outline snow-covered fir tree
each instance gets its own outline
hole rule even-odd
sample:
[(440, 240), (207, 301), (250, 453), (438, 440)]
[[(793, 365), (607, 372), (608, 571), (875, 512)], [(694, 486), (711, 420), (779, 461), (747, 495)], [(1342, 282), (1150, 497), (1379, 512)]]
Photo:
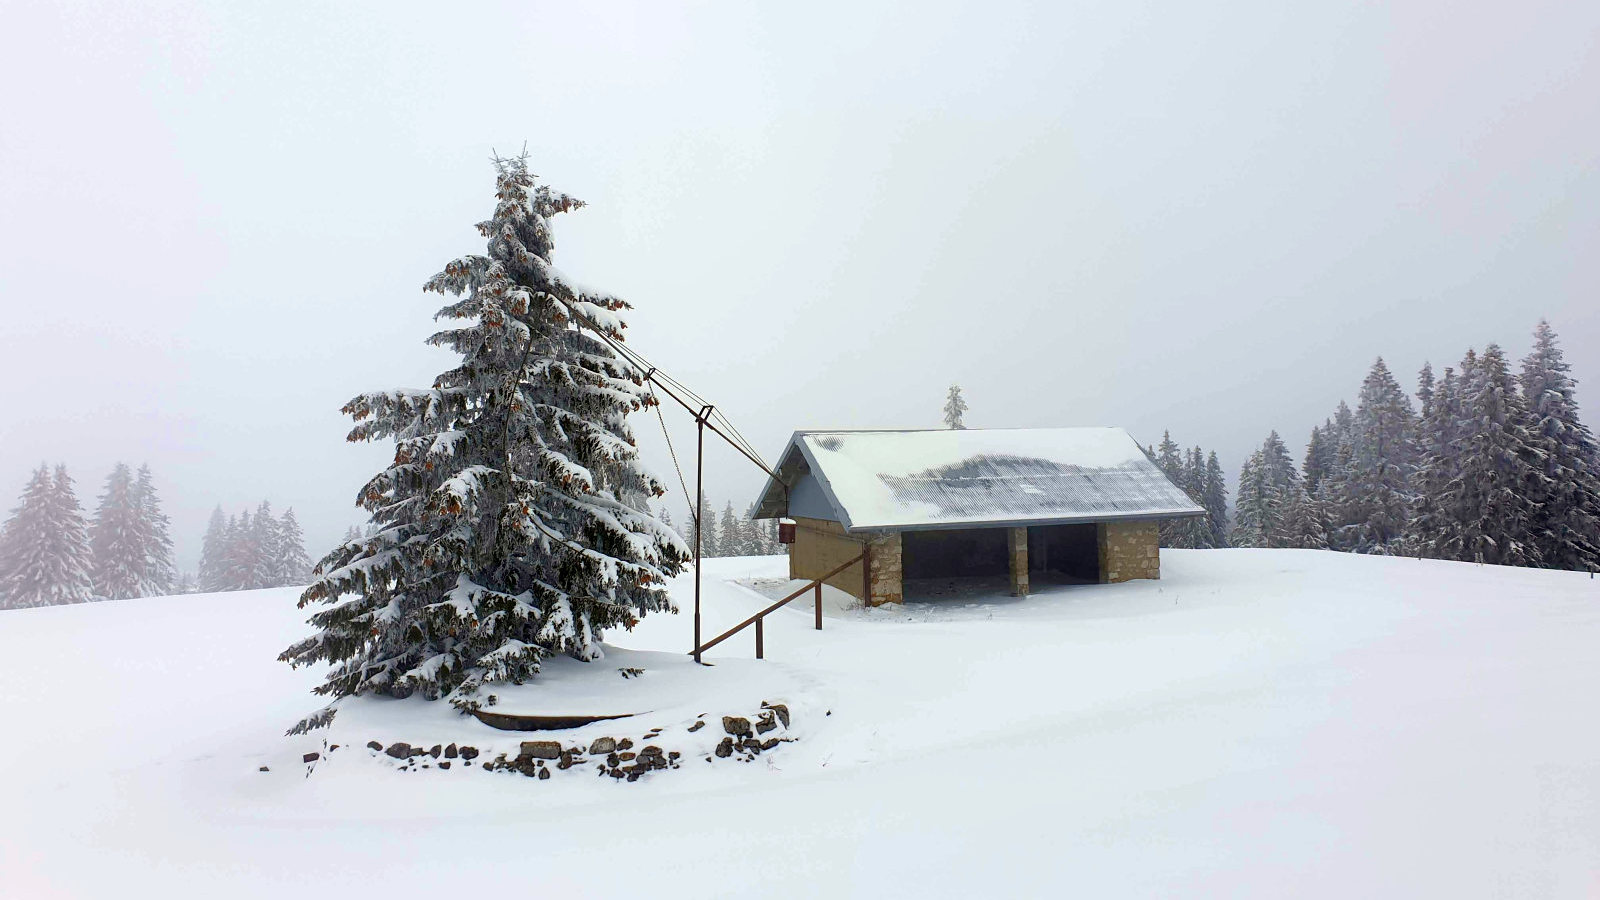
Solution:
[[(1166, 477), (1175, 485), (1182, 488), (1184, 479), (1181, 447), (1170, 437), (1170, 431), (1164, 431), (1162, 440), (1154, 450), (1153, 460)], [(1159, 546), (1166, 547), (1188, 546), (1177, 536), (1183, 529), (1183, 520), (1173, 520), (1162, 520), (1159, 524)]]
[(1253, 452), (1242, 467), (1235, 507), (1235, 520), (1232, 532), (1234, 546), (1244, 547), (1289, 547), (1289, 532), (1286, 524), (1289, 507), (1298, 492), (1303, 492), (1299, 474), (1282, 440), (1274, 429), (1259, 449)]
[(721, 555), (716, 526), (716, 518), (709, 505), (703, 491), (699, 495), (698, 509), (691, 510), (691, 519), (684, 537), (692, 555), (698, 539), (700, 555), (704, 558), (712, 558)]
[(226, 590), (228, 523), (220, 505), (214, 509), (203, 537), (197, 579), (199, 590), (203, 592), (217, 592)]
[(118, 462), (109, 474), (89, 530), (92, 565), (91, 572), (96, 596), (116, 600), (145, 596), (147, 555), (141, 531), (141, 512), (133, 490), (133, 474), (128, 465)]
[(1312, 495), (1321, 496), (1321, 484), (1335, 468), (1337, 453), (1337, 441), (1332, 420), (1328, 419), (1322, 426), (1314, 426), (1311, 432), (1302, 468), (1305, 488)]
[[(394, 439), (395, 460), (361, 489), (360, 502), (379, 528), (360, 545), (341, 545), (321, 561), (299, 604), (326, 606), (310, 617), (316, 633), (286, 649), (280, 658), (296, 666), (327, 662), (332, 666), (316, 693), (338, 697), (368, 693), (445, 699), (463, 710), (482, 706), (485, 686), (528, 681), (550, 654), (597, 660), (604, 629), (630, 626), (649, 612), (672, 608), (664, 584), (686, 562), (686, 548), (647, 504), (665, 490), (641, 468), (626, 416), (656, 402), (637, 371), (596, 335), (621, 340), (623, 300), (579, 287), (553, 267), (550, 217), (583, 204), (536, 183), (523, 158), (497, 159), (496, 208), (478, 230), (488, 242), (487, 255), (460, 257), (427, 283), (427, 290), (458, 296), (437, 314), (456, 323), (429, 340), (460, 355), (460, 364), (438, 376), (431, 389), (361, 394), (344, 407), (356, 423), (351, 441)], [(296, 732), (326, 724), (334, 714), (331, 706), (298, 723)]]
[(1500, 347), (1491, 343), (1480, 357), (1464, 359), (1460, 388), (1462, 416), (1455, 442), (1457, 449), (1456, 472), (1440, 501), (1447, 511), (1447, 529), (1432, 540), (1445, 558), (1496, 564), (1534, 566), (1543, 562), (1533, 533), (1538, 514), (1532, 496), (1547, 496), (1552, 487), (1542, 465), (1541, 452), (1528, 425), (1530, 416)]
[(255, 582), (260, 566), (259, 559), (260, 553), (254, 542), (255, 529), (249, 510), (245, 510), (237, 516), (230, 516), (226, 530), (224, 576), (222, 590), (231, 591), (249, 590)]
[(730, 557), (752, 555), (754, 551), (750, 547), (744, 527), (745, 520), (736, 514), (730, 501), (725, 505), (719, 529), (722, 537), (722, 556)]
[(1423, 418), (1419, 421), (1417, 443), (1418, 465), (1413, 484), (1415, 497), (1406, 539), (1405, 553), (1422, 557), (1447, 558), (1444, 545), (1452, 534), (1459, 532), (1460, 524), (1455, 516), (1460, 511), (1458, 501), (1450, 496), (1458, 476), (1459, 451), (1458, 443), (1463, 416), (1460, 386), (1453, 368), (1446, 366), (1442, 378), (1431, 383)]
[(1576, 386), (1552, 328), (1542, 319), (1535, 330), (1533, 351), (1521, 362), (1520, 386), (1527, 412), (1531, 443), (1537, 454), (1535, 465), (1543, 477), (1530, 483), (1527, 497), (1533, 508), (1528, 535), (1545, 567), (1589, 571), (1600, 568), (1600, 475), (1600, 450), (1590, 429), (1581, 422), (1574, 396)]
[(170, 534), (170, 520), (164, 513), (153, 482), (153, 475), (148, 464), (142, 464), (138, 471), (133, 489), (134, 500), (139, 512), (140, 539), (144, 546), (145, 560), (146, 596), (160, 596), (173, 592), (176, 586), (177, 575), (173, 557), (173, 546)]
[(956, 430), (965, 428), (963, 417), (968, 408), (962, 396), (962, 391), (959, 385), (952, 384), (947, 393), (947, 397), (943, 410), (943, 420), (946, 428)]
[(250, 548), (248, 556), (252, 565), (246, 582), (249, 589), (259, 589), (277, 586), (288, 582), (279, 579), (282, 566), (281, 556), (283, 549), (278, 520), (274, 515), (269, 501), (262, 501), (257, 510), (246, 538)]
[(65, 467), (58, 465), (53, 474), (45, 465), (36, 470), (4, 529), (3, 588), (0, 593), (7, 608), (27, 608), (85, 602), (95, 599), (86, 524)]
[(1324, 502), (1308, 491), (1300, 484), (1290, 486), (1283, 516), (1283, 546), (1300, 549), (1328, 549), (1327, 532), (1328, 528), (1327, 515)]
[[(1192, 502), (1204, 508), (1206, 471), (1205, 452), (1200, 446), (1189, 449), (1185, 459), (1181, 486)], [(1215, 542), (1208, 512), (1206, 517), (1193, 517), (1182, 520), (1182, 527), (1178, 536), (1181, 546), (1198, 549), (1208, 549), (1220, 546)]]
[(1212, 451), (1207, 454), (1201, 504), (1207, 511), (1206, 519), (1211, 532), (1210, 547), (1226, 547), (1230, 545), (1226, 479), (1216, 453)]
[(1416, 469), (1415, 414), (1407, 395), (1392, 376), (1383, 360), (1378, 358), (1363, 383), (1352, 427), (1348, 433), (1348, 453), (1328, 481), (1327, 493), (1334, 530), (1329, 542), (1333, 548), (1365, 553), (1386, 553), (1398, 551), (1415, 499), (1410, 485)]
[(277, 541), (276, 564), (272, 573), (274, 586), (303, 584), (309, 579), (312, 568), (304, 543), (303, 531), (292, 508), (288, 508), (279, 519), (276, 534)]

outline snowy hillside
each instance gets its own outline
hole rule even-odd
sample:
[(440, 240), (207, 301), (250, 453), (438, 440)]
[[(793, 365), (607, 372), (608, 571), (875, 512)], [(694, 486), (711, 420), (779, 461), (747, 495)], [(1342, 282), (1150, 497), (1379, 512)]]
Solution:
[[(0, 612), (0, 897), (259, 896), (463, 896), (515, 888), (562, 896), (798, 895), (1361, 896), (1600, 896), (1600, 582), (1568, 573), (1303, 551), (1237, 550), (1164, 553), (1164, 581), (1069, 588), (1019, 601), (1005, 596), (870, 611), (833, 609), (819, 634), (804, 603), (775, 615), (766, 630), (767, 661), (755, 662), (748, 632), (717, 648), (710, 669), (688, 664), (690, 589), (683, 578), (672, 589), (683, 615), (651, 617), (590, 671), (556, 666), (551, 683), (501, 693), (505, 711), (647, 712), (638, 725), (677, 730), (700, 715), (782, 701), (794, 710), (793, 741), (748, 763), (687, 757), (682, 766), (627, 785), (579, 768), (542, 780), (461, 767), (400, 773), (367, 739), (515, 744), (519, 739), (417, 700), (349, 703), (327, 735), (283, 738), (283, 730), (319, 703), (307, 693), (321, 673), (289, 670), (274, 656), (306, 631), (291, 588)], [(706, 631), (714, 635), (766, 601), (741, 583), (782, 576), (783, 558), (708, 560)], [(300, 757), (326, 738), (344, 744), (307, 774)], [(721, 737), (710, 727), (683, 741)]]

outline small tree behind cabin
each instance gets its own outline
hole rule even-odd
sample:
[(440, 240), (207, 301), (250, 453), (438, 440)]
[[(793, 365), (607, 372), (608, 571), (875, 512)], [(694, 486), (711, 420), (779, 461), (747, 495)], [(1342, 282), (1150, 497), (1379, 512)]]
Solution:
[(965, 429), (963, 416), (968, 407), (962, 396), (962, 390), (958, 384), (952, 384), (947, 393), (947, 397), (943, 409), (943, 421), (946, 428), (953, 430), (961, 430)]

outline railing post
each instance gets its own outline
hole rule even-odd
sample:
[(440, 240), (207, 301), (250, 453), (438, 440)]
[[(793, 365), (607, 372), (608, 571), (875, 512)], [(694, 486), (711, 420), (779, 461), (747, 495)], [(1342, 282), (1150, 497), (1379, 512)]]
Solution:
[(872, 603), (870, 549), (869, 539), (863, 541), (863, 551), (861, 559), (863, 568), (863, 598), (864, 606), (871, 607)]
[(815, 630), (822, 630), (823, 626), (822, 599), (822, 583), (818, 581), (815, 587)]
[(755, 623), (755, 653), (756, 659), (764, 659), (764, 636), (763, 625), (764, 619), (758, 618)]

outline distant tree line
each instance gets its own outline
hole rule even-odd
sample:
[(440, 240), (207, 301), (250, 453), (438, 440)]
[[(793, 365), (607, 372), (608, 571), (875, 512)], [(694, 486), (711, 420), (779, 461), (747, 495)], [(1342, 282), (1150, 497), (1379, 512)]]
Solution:
[[(702, 494), (700, 520), (707, 522), (702, 538), (701, 555), (707, 558), (718, 557), (781, 555), (787, 550), (778, 540), (776, 520), (753, 520), (748, 513), (736, 514), (731, 502), (727, 503), (719, 519), (709, 508)], [(692, 518), (681, 534), (692, 553), (697, 523)], [(676, 529), (669, 512), (663, 509), (660, 516), (660, 521)]]
[(127, 465), (119, 462), (108, 476), (93, 519), (86, 521), (65, 467), (41, 465), (32, 476), (0, 532), (0, 608), (25, 608), (172, 593), (178, 579), (173, 564), (168, 519), (162, 512), (148, 466), (141, 466), (136, 475)]
[(292, 507), (275, 519), (269, 502), (263, 501), (252, 515), (248, 509), (236, 516), (225, 516), (220, 506), (214, 510), (203, 538), (198, 574), (198, 588), (204, 592), (224, 592), (307, 584), (313, 568), (305, 549), (303, 534)]
[(1170, 432), (1164, 432), (1161, 444), (1143, 448), (1145, 453), (1171, 481), (1186, 493), (1192, 502), (1206, 510), (1204, 517), (1164, 521), (1160, 523), (1160, 542), (1162, 547), (1204, 549), (1228, 546), (1227, 490), (1223, 470), (1214, 451), (1206, 451), (1197, 445), (1186, 451), (1171, 439)]
[(1297, 468), (1276, 431), (1243, 463), (1230, 542), (1237, 546), (1323, 548), (1359, 553), (1392, 554), (1497, 564), (1591, 571), (1600, 565), (1600, 454), (1592, 432), (1580, 421), (1574, 382), (1549, 323), (1539, 322), (1532, 350), (1514, 374), (1500, 346), (1490, 343), (1481, 354), (1469, 348), (1459, 365), (1436, 377), (1430, 364), (1421, 369), (1415, 406), (1380, 357), (1360, 388), (1356, 410), (1341, 402), (1334, 415), (1312, 430), (1302, 465)]

